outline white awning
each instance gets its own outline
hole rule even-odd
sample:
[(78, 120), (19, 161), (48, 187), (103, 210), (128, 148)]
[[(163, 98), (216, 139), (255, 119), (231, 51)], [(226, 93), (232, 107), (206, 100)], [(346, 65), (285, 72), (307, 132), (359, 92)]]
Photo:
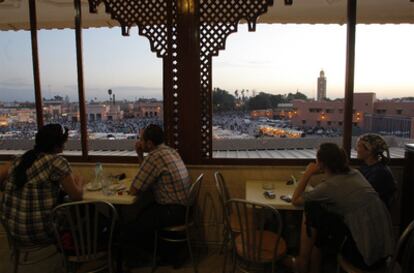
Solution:
[[(283, 0), (274, 0), (275, 4), (269, 8), (268, 13), (259, 18), (259, 23), (280, 23), (341, 24), (346, 23), (346, 10), (347, 0), (293, 0), (293, 6), (285, 6)], [(414, 0), (359, 0), (357, 22), (365, 24), (387, 24), (414, 23)], [(74, 13), (73, 0), (36, 0), (37, 7), (38, 29), (69, 28), (74, 28)], [(29, 6), (27, 0), (0, 0), (0, 30), (14, 30), (29, 29)], [(116, 21), (110, 19), (109, 15), (104, 13), (104, 8), (101, 4), (98, 14), (90, 14), (87, 0), (82, 0), (83, 20), (83, 28), (96, 27), (109, 27), (119, 25)]]
[[(74, 28), (75, 24), (74, 19), (75, 15), (74, 2), (73, 0), (36, 0), (37, 24), (39, 29), (55, 29)], [(28, 0), (5, 0), (2, 2), (0, 1), (0, 30), (29, 30), (30, 26), (29, 7)], [(97, 15), (89, 13), (89, 5), (87, 0), (81, 0), (82, 6), (82, 24), (84, 28), (95, 27), (108, 27), (119, 26), (118, 22), (110, 19), (110, 16), (104, 12), (104, 4), (100, 5)]]

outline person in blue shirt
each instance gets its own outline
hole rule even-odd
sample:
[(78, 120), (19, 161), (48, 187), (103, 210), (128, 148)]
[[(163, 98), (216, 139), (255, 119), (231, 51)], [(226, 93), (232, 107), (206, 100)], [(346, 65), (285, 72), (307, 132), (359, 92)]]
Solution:
[(387, 144), (383, 138), (380, 135), (369, 133), (360, 136), (357, 141), (356, 148), (358, 160), (359, 159), (363, 161), (363, 165), (358, 169), (361, 173), (369, 182), (379, 195), (379, 196), (389, 209), (394, 198), (396, 190), (396, 184), (392, 173), (390, 169), (387, 165), (390, 157), (389, 154), (389, 149)]

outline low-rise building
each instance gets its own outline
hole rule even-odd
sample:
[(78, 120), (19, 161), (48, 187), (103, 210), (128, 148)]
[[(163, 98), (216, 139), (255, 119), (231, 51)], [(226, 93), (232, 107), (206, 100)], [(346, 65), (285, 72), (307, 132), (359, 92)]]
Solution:
[(146, 117), (144, 118), (151, 117), (158, 117), (162, 119), (163, 117), (163, 103), (162, 101), (158, 101), (154, 99), (141, 99), (137, 101), (136, 101), (134, 105), (134, 112), (136, 117)]
[[(383, 134), (401, 135), (402, 136), (414, 138), (414, 101), (396, 100), (380, 100), (376, 99), (376, 93), (355, 93), (353, 98), (354, 102), (353, 117), (353, 126), (367, 132), (375, 132)], [(292, 124), (296, 126), (307, 127), (340, 128), (343, 126), (344, 107), (344, 99), (338, 99), (333, 101), (327, 100), (318, 101), (310, 100), (294, 100), (292, 103), (295, 110), (294, 114), (291, 119)]]

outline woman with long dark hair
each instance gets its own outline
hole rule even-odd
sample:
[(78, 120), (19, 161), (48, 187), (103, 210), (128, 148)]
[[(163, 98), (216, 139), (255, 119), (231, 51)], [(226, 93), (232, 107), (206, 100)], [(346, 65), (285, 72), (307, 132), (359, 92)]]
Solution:
[[(362, 269), (372, 269), (381, 266), (393, 251), (392, 226), (391, 219), (388, 211), (376, 192), (365, 178), (357, 171), (349, 167), (347, 157), (343, 149), (332, 143), (325, 143), (320, 145), (317, 155), (316, 163), (310, 163), (295, 190), (292, 199), (294, 205), (304, 205), (305, 210), (302, 228), (301, 243), (299, 256), (293, 260), (293, 265), (296, 271), (301, 273), (310, 272), (320, 272), (321, 258), (320, 247), (335, 246), (349, 262)], [(324, 172), (327, 180), (319, 184), (312, 191), (305, 191), (306, 187), (313, 175)], [(338, 248), (344, 242), (343, 248)]]
[(63, 127), (59, 124), (49, 124), (40, 128), (35, 137), (35, 144), (33, 148), (14, 160), (9, 168), (7, 176), (4, 177), (4, 194), (0, 208), (2, 221), (8, 228), (11, 233), (19, 240), (25, 243), (36, 243), (49, 241), (53, 238), (53, 234), (49, 217), (51, 211), (59, 202), (59, 197), (62, 190), (67, 193), (72, 200), (82, 200), (82, 181), (77, 177), (72, 174), (71, 168), (67, 160), (59, 154), (63, 151), (64, 145), (68, 138), (68, 129)]

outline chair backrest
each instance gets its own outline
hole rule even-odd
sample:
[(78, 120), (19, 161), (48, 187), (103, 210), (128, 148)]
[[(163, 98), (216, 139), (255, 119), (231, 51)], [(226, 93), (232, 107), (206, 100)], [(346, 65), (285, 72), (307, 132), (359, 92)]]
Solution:
[(401, 235), (398, 241), (395, 252), (392, 259), (389, 269), (389, 273), (393, 272), (396, 264), (399, 260), (401, 267), (401, 273), (412, 273), (414, 269), (414, 221), (412, 221), (407, 227)]
[(215, 182), (217, 190), (219, 194), (220, 201), (223, 207), (225, 206), (225, 204), (230, 198), (229, 192), (223, 176), (219, 171), (216, 171), (214, 174)]
[(196, 201), (198, 198), (201, 186), (201, 185), (204, 175), (205, 174), (201, 173), (196, 180), (191, 186), (189, 191), (187, 203), (186, 208), (186, 218), (185, 220), (187, 224), (191, 219), (191, 217), (194, 218), (196, 217), (191, 215), (192, 210), (194, 212), (196, 211), (194, 207), (196, 205)]
[(77, 202), (65, 203), (54, 208), (51, 215), (53, 227), (58, 245), (64, 257), (65, 263), (69, 257), (75, 262), (86, 262), (102, 258), (102, 253), (105, 252), (110, 256), (111, 252), (113, 234), (118, 217), (117, 212), (113, 205), (107, 202), (99, 201), (81, 201)]
[[(274, 259), (275, 261), (280, 240), (280, 236), (283, 226), (281, 217), (277, 209), (265, 204), (238, 199), (230, 199), (226, 204), (226, 208), (232, 210), (232, 215), (226, 214), (226, 221), (229, 228), (234, 249), (239, 249), (243, 258), (251, 262), (261, 262), (264, 257), (261, 256), (265, 247), (274, 254)], [(274, 245), (271, 245), (269, 250), (264, 244), (269, 244), (263, 236), (266, 230), (278, 235), (277, 237), (274, 237)], [(237, 225), (237, 230), (233, 230), (231, 227), (232, 218), (236, 218), (238, 222)], [(272, 228), (265, 226), (271, 222), (275, 224)]]
[(214, 174), (215, 182), (217, 191), (219, 195), (219, 201), (222, 208), (222, 215), (224, 223), (225, 221), (226, 214), (231, 214), (231, 208), (227, 209), (225, 205), (228, 200), (230, 200), (230, 195), (224, 178), (222, 174), (218, 171), (217, 170)]

